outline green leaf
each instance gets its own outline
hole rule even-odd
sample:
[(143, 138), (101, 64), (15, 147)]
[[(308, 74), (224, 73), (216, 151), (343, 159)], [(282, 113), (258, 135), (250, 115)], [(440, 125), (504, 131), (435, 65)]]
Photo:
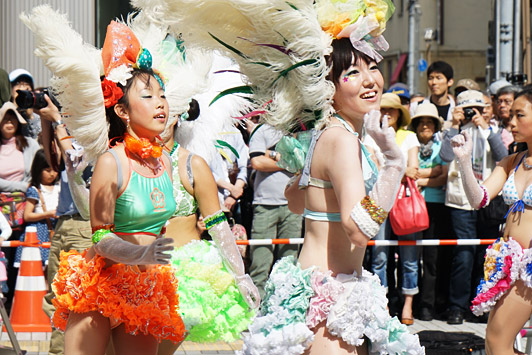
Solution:
[(253, 90), (251, 86), (237, 86), (239, 87), (235, 87), (228, 89), (227, 89), (221, 92), (210, 102), (209, 106), (211, 105), (219, 99), (227, 95), (239, 93), (249, 94), (253, 94)]
[(299, 10), (296, 6), (289, 2), (286, 2), (287, 6), (288, 5), (293, 9), (298, 11)]
[(216, 140), (217, 144), (221, 146), (226, 147), (231, 150), (231, 151), (237, 158), (238, 160), (239, 156), (239, 155), (235, 148), (233, 147), (228, 143), (224, 141), (220, 140)]

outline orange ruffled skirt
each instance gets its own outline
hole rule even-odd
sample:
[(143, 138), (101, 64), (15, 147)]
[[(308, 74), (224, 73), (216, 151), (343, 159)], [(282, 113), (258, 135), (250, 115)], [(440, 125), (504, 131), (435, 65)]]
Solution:
[(104, 268), (106, 262), (104, 258), (98, 255), (89, 261), (85, 259), (86, 252), (69, 251), (61, 253), (59, 270), (52, 284), (56, 297), (53, 301), (56, 310), (52, 319), (54, 327), (65, 330), (68, 317), (70, 312), (84, 313), (94, 311), (98, 312), (111, 320), (111, 325), (124, 324), (127, 332), (134, 335), (140, 333), (154, 336), (157, 340), (168, 339), (176, 343), (184, 340), (185, 326), (178, 312), (177, 280), (171, 266), (160, 265), (154, 266), (145, 271), (140, 271), (138, 267), (121, 264), (117, 264)]

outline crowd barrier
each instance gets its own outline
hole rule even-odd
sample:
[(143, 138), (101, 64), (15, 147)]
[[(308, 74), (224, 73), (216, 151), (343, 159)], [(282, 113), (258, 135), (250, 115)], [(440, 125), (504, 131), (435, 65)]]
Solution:
[[(400, 245), (413, 246), (454, 246), (458, 245), (462, 246), (467, 245), (489, 245), (495, 242), (496, 239), (426, 239), (424, 240), (405, 240), (401, 241), (395, 240), (371, 240), (368, 242), (368, 246), (396, 246)], [(303, 244), (304, 238), (291, 238), (289, 239), (261, 239), (239, 240), (235, 241), (237, 245), (248, 245), (252, 246), (263, 245), (292, 244)]]

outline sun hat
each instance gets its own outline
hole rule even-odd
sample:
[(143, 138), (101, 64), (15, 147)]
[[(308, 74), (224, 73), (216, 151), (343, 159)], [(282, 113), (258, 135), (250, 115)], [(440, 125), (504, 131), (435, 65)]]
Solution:
[(436, 132), (440, 131), (443, 125), (444, 121), (439, 115), (437, 108), (434, 104), (430, 103), (420, 103), (417, 107), (411, 121), (410, 128), (414, 131), (416, 131), (418, 123), (422, 117), (428, 117), (433, 119), (435, 126), (435, 130)]
[(0, 109), (0, 122), (2, 121), (9, 110), (13, 111), (18, 120), (20, 124), (25, 124), (27, 123), (25, 119), (21, 116), (19, 112), (18, 112), (15, 104), (9, 101), (4, 103)]
[(457, 102), (456, 107), (483, 107), (487, 106), (484, 101), (484, 98), (482, 92), (475, 90), (467, 90), (457, 95)]
[(12, 84), (16, 83), (19, 79), (24, 78), (29, 82), (33, 90), (34, 86), (34, 82), (33, 77), (30, 72), (24, 69), (20, 68), (14, 70), (9, 73), (9, 79), (11, 83)]
[(407, 108), (401, 104), (401, 101), (398, 95), (393, 93), (384, 93), (381, 100), (380, 107), (383, 108), (392, 108), (400, 110), (401, 115), (400, 116), (401, 124), (397, 127), (401, 127), (409, 125), (411, 121), (411, 117), (409, 112)]

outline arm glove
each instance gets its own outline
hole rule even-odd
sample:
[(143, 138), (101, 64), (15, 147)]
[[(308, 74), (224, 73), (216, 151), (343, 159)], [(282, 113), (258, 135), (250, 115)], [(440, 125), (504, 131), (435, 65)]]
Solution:
[(66, 159), (65, 160), (65, 169), (68, 180), (68, 184), (72, 199), (78, 211), (84, 220), (89, 220), (90, 216), (89, 209), (89, 190), (83, 177), (83, 173), (88, 164), (86, 160), (83, 157), (83, 148), (79, 149), (72, 149), (65, 152)]
[(362, 231), (368, 238), (372, 238), (378, 233), (380, 226), (393, 206), (406, 166), (403, 155), (399, 148), (395, 142), (395, 132), (393, 128), (388, 126), (388, 121), (386, 115), (382, 119), (382, 129), (380, 126), (380, 111), (373, 110), (365, 115), (365, 125), (367, 133), (372, 137), (385, 157), (385, 162), (379, 173), (378, 178), (368, 196), (364, 198), (361, 202), (357, 203), (351, 212), (351, 217)]
[(257, 288), (254, 284), (249, 275), (245, 274), (244, 265), (240, 254), (236, 245), (234, 237), (222, 211), (220, 211), (204, 218), (205, 223), (209, 234), (216, 245), (222, 257), (225, 266), (234, 277), (238, 288), (249, 307), (254, 309), (258, 307), (260, 303), (260, 296)]
[(113, 233), (107, 233), (104, 238), (97, 242), (94, 246), (96, 252), (103, 257), (119, 263), (130, 265), (159, 264), (167, 264), (172, 256), (167, 252), (173, 250), (173, 240), (170, 238), (159, 238), (149, 245), (142, 246), (133, 244), (123, 240)]
[(455, 136), (451, 140), (451, 145), (459, 167), (462, 181), (466, 195), (471, 206), (476, 209), (479, 209), (489, 204), (489, 196), (485, 188), (479, 184), (473, 173), (471, 156), (472, 152), (472, 140), (470, 135), (466, 130), (460, 134)]

